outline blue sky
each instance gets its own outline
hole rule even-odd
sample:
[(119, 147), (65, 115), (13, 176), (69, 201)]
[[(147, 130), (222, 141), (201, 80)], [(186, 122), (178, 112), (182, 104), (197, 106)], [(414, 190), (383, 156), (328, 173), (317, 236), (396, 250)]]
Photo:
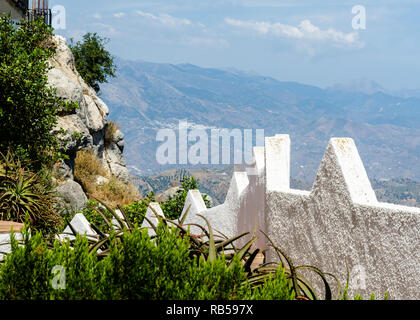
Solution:
[[(288, 0), (118, 0), (51, 0), (51, 6), (62, 5), (66, 10), (66, 29), (55, 31), (68, 38), (80, 39), (86, 31), (95, 32), (110, 39), (108, 47), (112, 54), (126, 59), (170, 63), (192, 63), (203, 67), (232, 68), (274, 77), (283, 81), (293, 81), (325, 87), (337, 83), (364, 78), (374, 80), (386, 88), (394, 90), (420, 87), (420, 0), (359, 1), (309, 0), (292, 1)], [(355, 30), (352, 26), (352, 9), (356, 4), (366, 7), (366, 30)]]

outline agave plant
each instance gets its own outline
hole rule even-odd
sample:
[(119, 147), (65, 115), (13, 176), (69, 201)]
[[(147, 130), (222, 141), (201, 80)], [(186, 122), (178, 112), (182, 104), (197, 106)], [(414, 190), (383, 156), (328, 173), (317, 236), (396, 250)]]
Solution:
[(299, 271), (304, 270), (308, 270), (313, 272), (319, 276), (323, 282), (325, 294), (324, 300), (333, 300), (332, 287), (330, 283), (327, 279), (329, 277), (333, 278), (337, 285), (337, 293), (335, 299), (341, 299), (345, 293), (340, 282), (336, 276), (330, 273), (324, 272), (313, 266), (306, 265), (296, 266), (294, 264), (288, 255), (282, 250), (261, 230), (261, 231), (268, 240), (271, 246), (275, 251), (279, 259), (279, 263), (272, 262), (264, 263), (252, 271), (249, 275), (248, 280), (252, 285), (257, 286), (263, 284), (266, 279), (277, 271), (279, 267), (283, 268), (286, 275), (298, 300), (318, 300), (319, 296), (312, 284), (300, 274)]
[[(248, 232), (229, 238), (218, 231), (213, 229), (209, 221), (203, 216), (199, 215), (205, 223), (207, 227), (197, 224), (184, 224), (190, 208), (188, 208), (183, 216), (177, 221), (171, 220), (161, 216), (151, 207), (150, 208), (158, 218), (160, 223), (173, 226), (175, 231), (181, 237), (187, 237), (190, 244), (190, 258), (203, 259), (210, 262), (215, 261), (219, 257), (224, 256), (228, 268), (231, 264), (234, 258), (241, 260), (247, 276), (246, 280), (243, 284), (250, 285), (252, 289), (261, 286), (281, 268), (290, 282), (291, 287), (297, 300), (316, 300), (320, 298), (313, 286), (299, 272), (303, 270), (310, 270), (319, 276), (324, 284), (325, 292), (324, 300), (333, 300), (332, 287), (327, 277), (331, 277), (337, 284), (338, 289), (335, 298), (340, 299), (345, 294), (339, 280), (333, 274), (324, 272), (315, 267), (306, 265), (299, 266), (295, 266), (287, 255), (271, 241), (265, 233), (261, 231), (267, 238), (279, 257), (280, 263), (269, 262), (253, 267), (253, 263), (260, 252), (259, 248), (253, 249), (253, 245), (257, 238), (254, 235), (246, 244), (239, 248), (235, 246), (236, 241), (248, 235)], [(122, 217), (104, 203), (101, 202), (112, 216), (116, 219), (117, 225), (111, 221), (100, 210), (96, 209), (109, 227), (115, 229), (114, 237), (118, 238), (125, 232), (131, 232), (136, 226), (131, 223), (125, 210), (119, 205), (118, 208), (122, 215)], [(91, 240), (90, 252), (104, 258), (108, 253), (108, 244), (110, 239), (110, 235), (103, 232), (95, 225), (91, 224), (92, 228), (98, 233), (98, 240)], [(153, 223), (148, 217), (143, 217), (155, 232), (151, 239), (157, 237), (157, 232), (158, 226)], [(194, 226), (199, 228), (202, 232), (198, 235), (190, 234), (188, 226)]]
[(45, 229), (54, 228), (61, 223), (59, 217), (54, 207), (56, 203), (54, 196), (53, 189), (47, 185), (41, 173), (34, 173), (23, 167), (20, 161), (9, 151), (6, 155), (0, 154), (0, 220), (19, 222), (24, 223), (27, 215), (33, 229)]

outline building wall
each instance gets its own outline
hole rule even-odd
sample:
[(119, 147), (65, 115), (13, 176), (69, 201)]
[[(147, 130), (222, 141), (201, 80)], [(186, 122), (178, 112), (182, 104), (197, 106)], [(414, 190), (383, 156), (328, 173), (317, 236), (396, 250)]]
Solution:
[(0, 13), (11, 13), (11, 17), (13, 20), (17, 20), (24, 19), (26, 15), (23, 11), (19, 9), (14, 5), (12, 1), (6, 0), (0, 0)]

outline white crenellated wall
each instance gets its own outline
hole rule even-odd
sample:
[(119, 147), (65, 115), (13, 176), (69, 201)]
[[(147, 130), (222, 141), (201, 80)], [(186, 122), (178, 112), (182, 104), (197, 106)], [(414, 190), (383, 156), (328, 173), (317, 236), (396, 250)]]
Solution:
[[(265, 200), (264, 194), (265, 176), (264, 147), (255, 147), (253, 165), (243, 172), (234, 172), (226, 198), (223, 204), (207, 209), (201, 195), (198, 190), (189, 190), (184, 208), (183, 215), (189, 207), (185, 224), (199, 224), (205, 227), (205, 221), (200, 217), (196, 215), (199, 214), (207, 218), (215, 232), (229, 238), (249, 231), (249, 235), (240, 239), (237, 243), (243, 245), (250, 240), (253, 235), (257, 236), (256, 246), (264, 250), (266, 246), (265, 241), (259, 230), (265, 228), (264, 208)], [(189, 230), (193, 233), (201, 233), (200, 228), (191, 225)]]
[[(206, 216), (214, 228), (230, 238), (245, 231), (256, 233), (259, 239), (256, 245), (263, 250), (267, 249), (266, 255), (267, 261), (275, 261), (278, 255), (269, 247), (265, 237), (257, 231), (263, 229), (273, 241), (298, 265), (311, 265), (338, 276), (342, 284), (346, 283), (347, 274), (346, 263), (350, 274), (349, 293), (352, 298), (357, 292), (368, 298), (373, 293), (379, 298), (383, 298), (387, 290), (391, 299), (420, 299), (420, 209), (378, 202), (367, 175), (353, 140), (348, 138), (335, 138), (331, 139), (324, 155), (311, 191), (295, 190), (290, 188), (290, 139), (288, 135), (277, 135), (265, 139), (265, 148), (254, 148), (255, 165), (246, 172), (235, 172), (224, 204), (207, 210), (198, 190), (190, 191), (184, 209), (191, 205), (190, 211), (186, 223), (204, 223), (195, 215), (199, 213)], [(323, 288), (318, 279), (309, 274), (304, 275), (319, 284), (318, 288)]]
[[(225, 203), (207, 210), (199, 190), (189, 190), (183, 212), (190, 208), (184, 224), (197, 224), (205, 226), (205, 221), (196, 214), (201, 214), (208, 219), (216, 233), (231, 237), (244, 232), (251, 232), (248, 237), (239, 241), (243, 245), (254, 233), (258, 238), (256, 246), (266, 251), (266, 261), (276, 261), (277, 256), (259, 230), (263, 230), (292, 260), (295, 265), (312, 265), (324, 271), (337, 275), (342, 284), (345, 285), (347, 276), (346, 264), (350, 273), (349, 294), (352, 298), (357, 292), (368, 298), (373, 292), (379, 300), (388, 292), (390, 299), (420, 299), (420, 209), (378, 202), (367, 175), (353, 140), (348, 138), (334, 138), (330, 140), (321, 163), (311, 191), (295, 190), (290, 188), (290, 139), (288, 135), (277, 135), (265, 139), (265, 147), (254, 147), (254, 164), (242, 172), (234, 172)], [(310, 274), (304, 274), (316, 287), (322, 290), (322, 284), (319, 279)], [(201, 230), (197, 227), (190, 225), (190, 231), (194, 234), (201, 234)], [(158, 203), (150, 204), (158, 214), (163, 215)], [(155, 213), (149, 208), (148, 215), (157, 224)], [(145, 220), (143, 227), (150, 227)]]
[[(420, 209), (381, 203), (377, 200), (353, 140), (348, 138), (334, 138), (330, 140), (320, 166), (311, 192), (290, 189), (290, 185), (285, 186), (280, 180), (290, 175), (289, 166), (282, 162), (290, 160), (290, 140), (277, 136), (270, 142), (281, 146), (275, 149), (277, 156), (270, 154), (274, 149), (266, 148), (266, 178), (277, 182), (266, 186), (266, 197), (265, 216), (268, 236), (279, 246), (299, 265), (313, 265), (323, 270), (337, 275), (342, 283), (346, 283), (346, 261), (350, 272), (350, 296), (359, 293), (367, 297), (373, 293), (379, 298), (383, 298), (387, 290), (392, 299), (420, 299), (420, 269)], [(268, 259), (273, 261), (276, 257), (271, 248), (268, 253)]]

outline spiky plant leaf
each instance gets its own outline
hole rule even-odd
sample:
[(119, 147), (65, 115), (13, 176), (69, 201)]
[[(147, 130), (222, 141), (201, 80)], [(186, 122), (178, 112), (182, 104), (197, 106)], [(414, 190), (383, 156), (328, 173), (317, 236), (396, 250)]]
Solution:
[(213, 230), (210, 223), (207, 218), (199, 214), (196, 215), (204, 219), (207, 224), (209, 231), (209, 252), (208, 259), (210, 262), (214, 262), (216, 259), (217, 254), (215, 245), (214, 238)]

